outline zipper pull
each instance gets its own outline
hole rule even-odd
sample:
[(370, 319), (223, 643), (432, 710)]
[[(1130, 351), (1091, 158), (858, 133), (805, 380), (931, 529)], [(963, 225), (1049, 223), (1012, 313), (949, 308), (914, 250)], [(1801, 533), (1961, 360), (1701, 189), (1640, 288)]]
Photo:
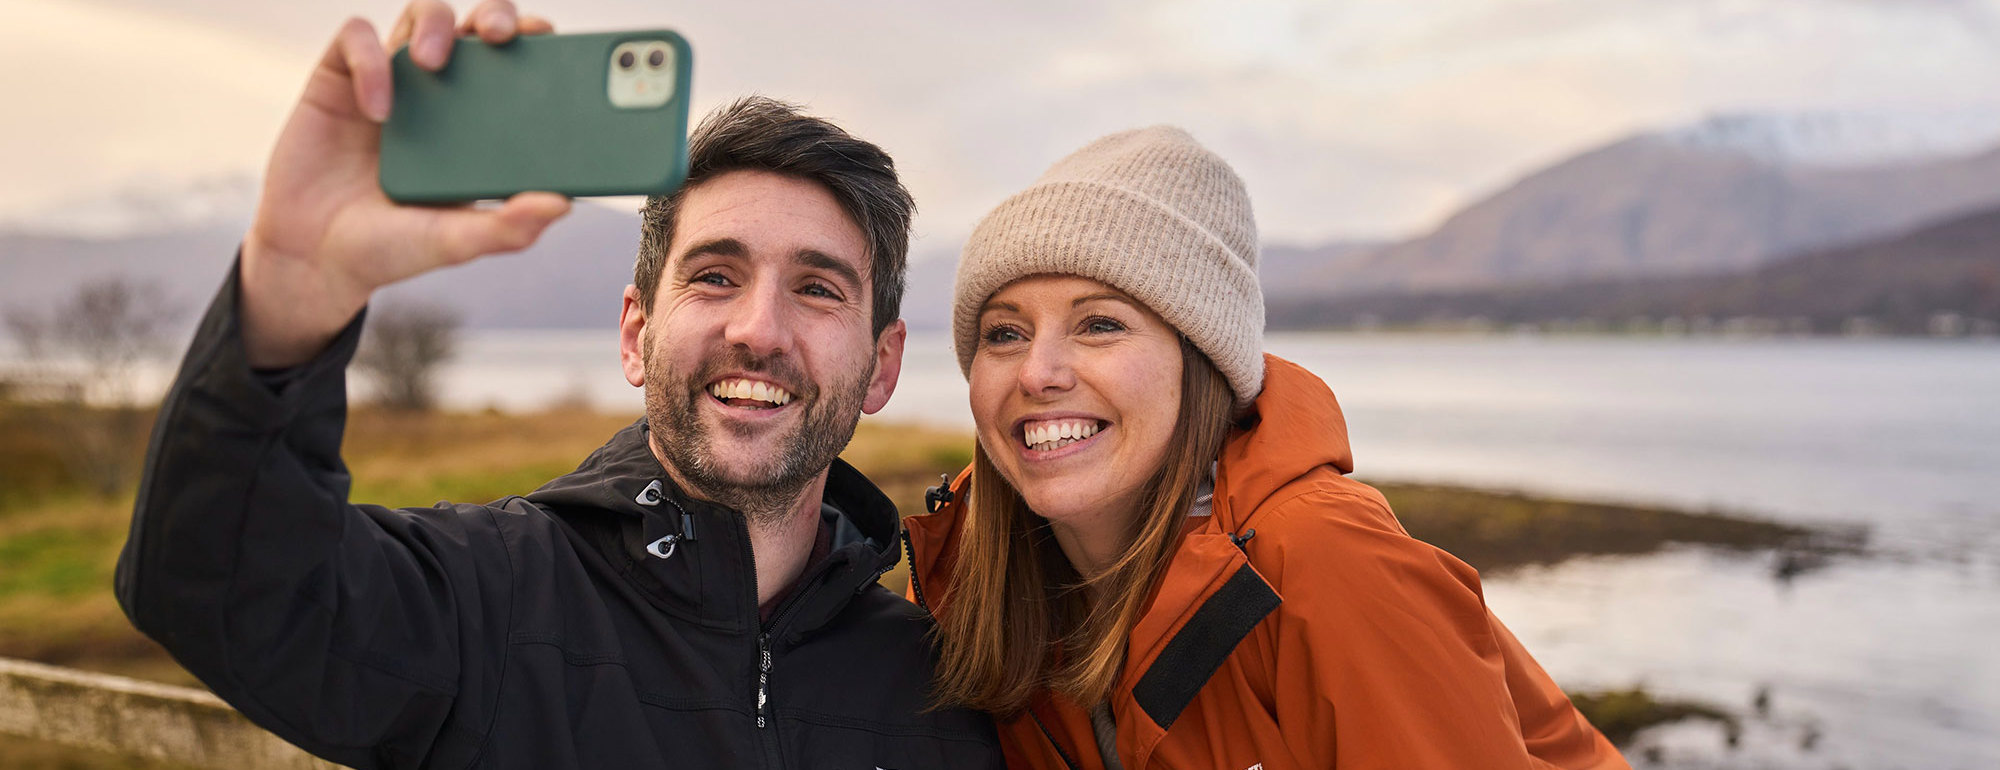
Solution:
[(756, 698), (756, 726), (761, 729), (767, 726), (766, 714), (767, 692), (768, 678), (772, 663), (772, 658), (768, 642), (768, 634), (760, 634), (758, 640), (760, 661), (759, 665), (758, 688)]
[(940, 474), (940, 485), (927, 488), (925, 492), (925, 508), (927, 512), (934, 513), (941, 509), (944, 504), (953, 500), (954, 496), (950, 489), (951, 477), (947, 474)]

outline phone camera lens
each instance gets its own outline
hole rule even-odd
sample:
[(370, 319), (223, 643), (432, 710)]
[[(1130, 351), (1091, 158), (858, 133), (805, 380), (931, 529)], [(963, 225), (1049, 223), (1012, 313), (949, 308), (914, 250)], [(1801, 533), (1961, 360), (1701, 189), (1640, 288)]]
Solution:
[(635, 53), (629, 51), (625, 51), (620, 53), (617, 60), (618, 66), (622, 69), (632, 69), (636, 61)]
[(663, 50), (655, 49), (648, 54), (647, 61), (649, 66), (653, 68), (659, 68), (665, 63), (665, 54)]

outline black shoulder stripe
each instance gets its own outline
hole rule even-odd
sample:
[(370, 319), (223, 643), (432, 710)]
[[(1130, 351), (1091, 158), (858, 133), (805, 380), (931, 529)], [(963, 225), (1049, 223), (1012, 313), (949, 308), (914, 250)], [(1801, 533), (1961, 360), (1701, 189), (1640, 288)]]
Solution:
[(1282, 602), (1280, 598), (1246, 563), (1203, 604), (1147, 670), (1132, 692), (1138, 704), (1163, 730), (1168, 728), (1245, 637)]

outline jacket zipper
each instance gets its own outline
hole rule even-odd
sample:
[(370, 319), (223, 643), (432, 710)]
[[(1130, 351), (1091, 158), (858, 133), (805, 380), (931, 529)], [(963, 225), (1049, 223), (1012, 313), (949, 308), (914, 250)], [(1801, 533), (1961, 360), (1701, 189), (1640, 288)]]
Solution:
[[(756, 726), (761, 729), (766, 726), (766, 706), (768, 687), (768, 675), (771, 660), (768, 644), (768, 628), (760, 627), (758, 635), (758, 673), (754, 707)], [(747, 523), (739, 520), (738, 524), (742, 535), (743, 564), (749, 565), (749, 595), (752, 617), (757, 617), (760, 591), (755, 565), (755, 556), (749, 540)]]
[[(806, 592), (799, 591), (786, 598), (785, 602), (774, 613), (770, 623), (761, 626), (758, 637), (758, 678), (755, 704), (756, 726), (761, 729), (767, 727), (769, 719), (768, 698), (769, 678), (774, 659), (771, 647), (771, 636), (797, 608), (802, 605)], [(803, 580), (816, 576), (803, 573), (797, 579)]]
[(1078, 770), (1078, 766), (1055, 739), (1053, 735), (1035, 712), (1032, 706), (1028, 706), (1027, 710), (1029, 715), (1066, 767), (1072, 770)]
[(772, 657), (769, 646), (769, 633), (760, 633), (758, 638), (759, 658), (759, 670), (755, 709), (756, 726), (761, 730), (767, 726), (768, 679), (772, 663)]
[(901, 528), (900, 534), (907, 556), (909, 580), (917, 605), (928, 613), (930, 610), (924, 596), (917, 573), (916, 556), (910, 532), (906, 526)]
[[(785, 602), (774, 613), (770, 623), (760, 625), (758, 637), (758, 666), (757, 683), (754, 707), (755, 725), (761, 735), (766, 767), (779, 768), (784, 766), (776, 732), (767, 730), (773, 720), (769, 700), (769, 681), (774, 659), (771, 643), (772, 634), (779, 629), (802, 603), (808, 592), (801, 590), (786, 598)], [(804, 580), (814, 576), (802, 573), (798, 579)], [(754, 574), (752, 580), (754, 587), (755, 581)]]
[[(774, 720), (769, 700), (770, 673), (774, 663), (771, 638), (804, 603), (811, 591), (800, 588), (786, 598), (773, 614), (769, 623), (760, 623), (757, 643), (758, 669), (754, 707), (755, 725), (761, 735), (766, 767), (777, 768), (784, 767), (776, 732), (766, 730)], [(825, 562), (818, 565), (808, 564), (808, 568), (817, 566), (821, 569), (802, 573), (794, 579), (802, 582), (816, 577), (825, 571)], [(758, 593), (753, 554), (747, 563), (753, 564), (751, 579), (753, 606)], [(745, 550), (749, 551), (746, 526)]]

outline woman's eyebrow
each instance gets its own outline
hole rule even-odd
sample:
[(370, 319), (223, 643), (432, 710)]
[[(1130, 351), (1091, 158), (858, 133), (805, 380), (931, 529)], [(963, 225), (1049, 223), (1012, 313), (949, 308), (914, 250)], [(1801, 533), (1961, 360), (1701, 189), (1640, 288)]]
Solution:
[(1112, 292), (1100, 292), (1076, 298), (1072, 302), (1072, 307), (1078, 307), (1093, 301), (1108, 300), (1119, 302), (1128, 305), (1134, 304), (1130, 298), (1122, 293)]
[(981, 307), (979, 312), (981, 316), (992, 310), (1005, 310), (1011, 312), (1019, 313), (1020, 309), (1018, 305), (1012, 303), (996, 300), (990, 300)]

